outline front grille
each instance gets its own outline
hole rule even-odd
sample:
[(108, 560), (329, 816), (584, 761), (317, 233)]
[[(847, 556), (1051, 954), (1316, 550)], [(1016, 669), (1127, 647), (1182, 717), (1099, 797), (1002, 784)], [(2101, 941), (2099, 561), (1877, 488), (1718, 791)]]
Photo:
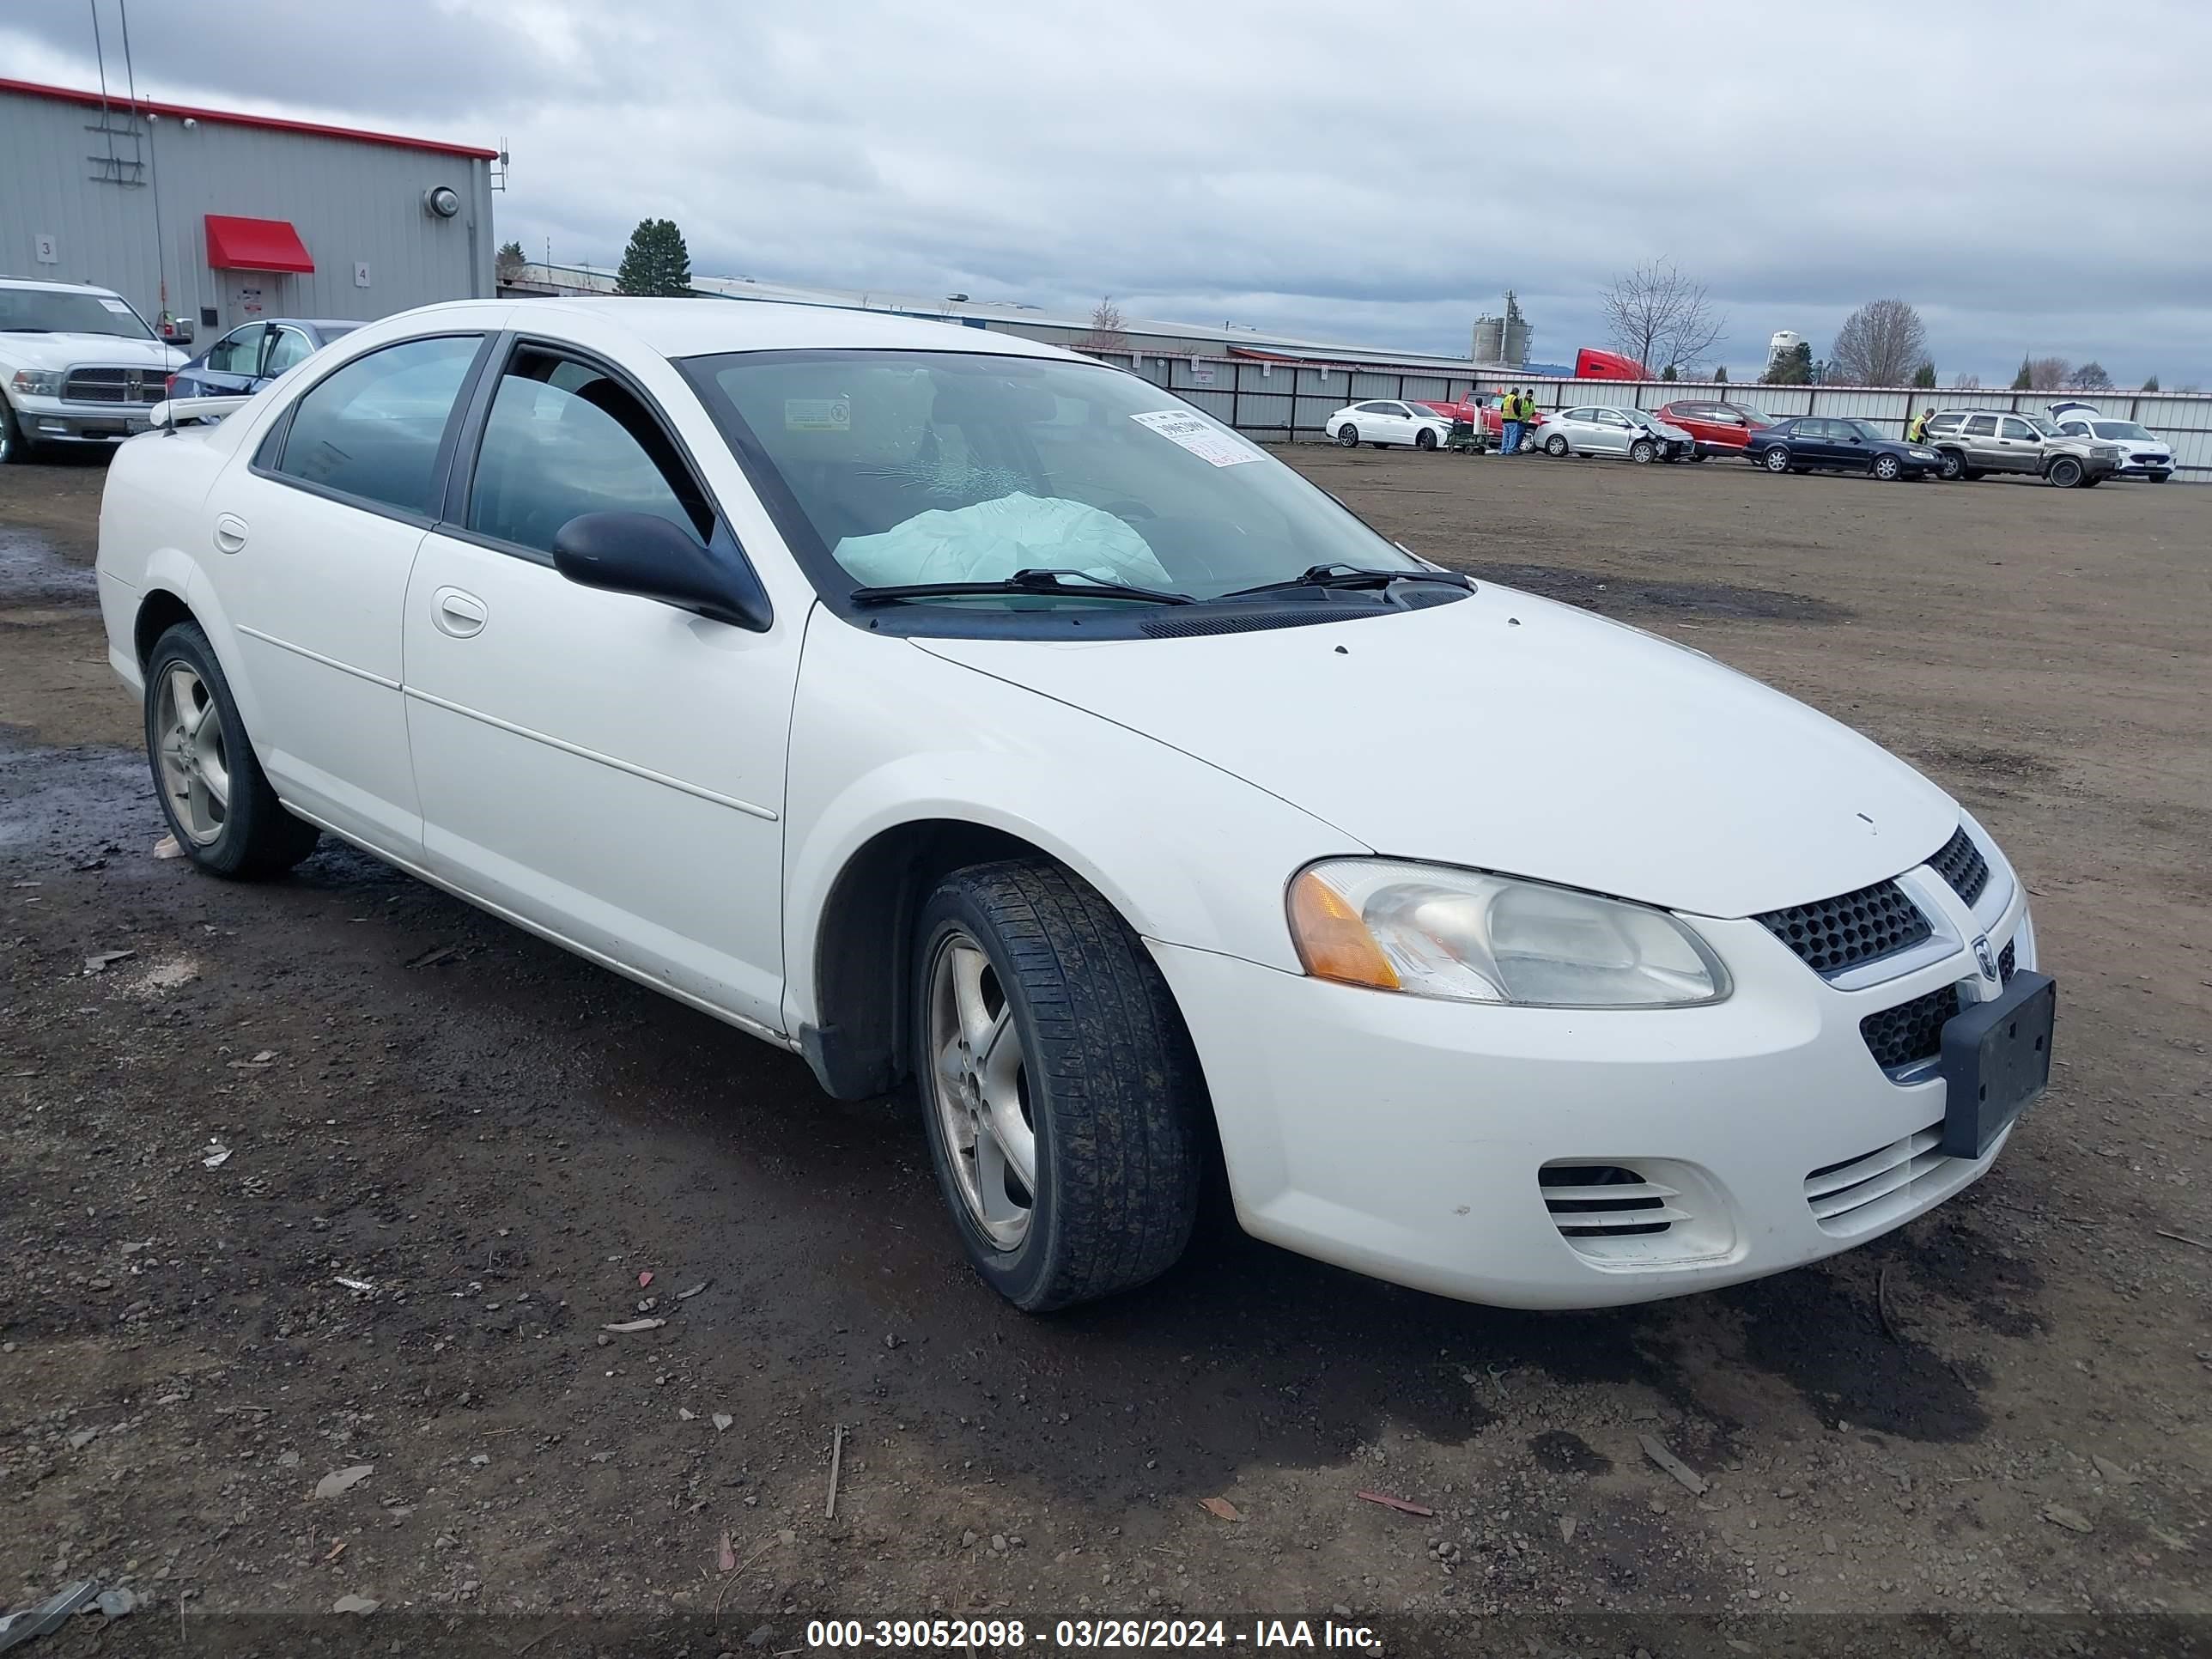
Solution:
[(1990, 873), (1987, 860), (1962, 825), (1942, 848), (1927, 861), (1969, 907), (1977, 902), (1987, 886)]
[(1959, 994), (1954, 986), (1946, 986), (1907, 1002), (1862, 1018), (1862, 1035), (1875, 1060), (1885, 1070), (1893, 1072), (1936, 1057), (1940, 1051), (1942, 1026), (1959, 1012)]
[(1939, 1194), (1928, 1188), (1956, 1171), (1955, 1163), (1940, 1151), (1942, 1127), (1941, 1121), (1905, 1138), (1850, 1159), (1809, 1171), (1804, 1181), (1804, 1194), (1818, 1225), (1831, 1234), (1847, 1235), (1865, 1232), (1913, 1212)]
[(1932, 937), (1932, 927), (1893, 880), (1886, 880), (1846, 895), (1757, 915), (1757, 919), (1819, 974), (1832, 975), (1900, 951)]
[(155, 404), (167, 397), (164, 371), (99, 367), (82, 367), (71, 369), (64, 379), (63, 394), (65, 399), (82, 402)]

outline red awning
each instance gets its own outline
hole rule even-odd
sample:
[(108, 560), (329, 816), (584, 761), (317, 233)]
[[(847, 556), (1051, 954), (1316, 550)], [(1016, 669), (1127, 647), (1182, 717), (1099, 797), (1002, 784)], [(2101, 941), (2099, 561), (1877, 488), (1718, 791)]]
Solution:
[(315, 266), (292, 224), (287, 221), (213, 215), (204, 217), (210, 264), (212, 268), (304, 273), (313, 273)]

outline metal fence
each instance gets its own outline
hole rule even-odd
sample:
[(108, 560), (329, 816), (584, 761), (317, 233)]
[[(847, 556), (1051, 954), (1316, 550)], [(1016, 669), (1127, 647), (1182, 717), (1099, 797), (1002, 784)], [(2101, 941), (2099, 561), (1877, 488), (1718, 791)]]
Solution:
[(2212, 394), (2144, 392), (2080, 394), (2040, 392), (1769, 386), (1743, 383), (1638, 382), (1533, 380), (1486, 370), (1452, 375), (1428, 368), (1362, 365), (1332, 367), (1241, 359), (1105, 352), (1094, 354), (1164, 387), (1256, 441), (1279, 442), (1322, 440), (1328, 416), (1349, 403), (1377, 398), (1451, 403), (1472, 392), (1487, 394), (1521, 386), (1546, 410), (1595, 405), (1654, 408), (1677, 400), (1729, 400), (1783, 416), (1855, 416), (1902, 436), (1915, 410), (1927, 406), (2036, 413), (2061, 398), (2081, 395), (2106, 418), (2136, 420), (2168, 442), (2174, 450), (2178, 477), (2212, 483)]

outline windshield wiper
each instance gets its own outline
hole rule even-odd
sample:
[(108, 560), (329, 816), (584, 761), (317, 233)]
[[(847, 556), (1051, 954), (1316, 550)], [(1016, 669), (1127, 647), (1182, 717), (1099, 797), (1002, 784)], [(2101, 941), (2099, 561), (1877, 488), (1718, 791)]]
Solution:
[(1233, 598), (1302, 588), (1352, 589), (1386, 587), (1397, 580), (1437, 583), (1473, 590), (1474, 580), (1462, 573), (1423, 568), (1398, 570), (1362, 568), (1340, 562), (1310, 567), (1297, 578), (1271, 582), (1232, 591), (1221, 597)]
[[(1010, 577), (998, 580), (865, 586), (853, 589), (848, 597), (856, 603), (872, 603), (947, 597), (1007, 593), (1038, 593), (1106, 598), (1164, 605), (1189, 605), (1196, 601), (1189, 595), (1104, 580), (1077, 568), (1029, 568), (1019, 569)], [(1062, 578), (1075, 578), (1080, 585), (1065, 585)]]

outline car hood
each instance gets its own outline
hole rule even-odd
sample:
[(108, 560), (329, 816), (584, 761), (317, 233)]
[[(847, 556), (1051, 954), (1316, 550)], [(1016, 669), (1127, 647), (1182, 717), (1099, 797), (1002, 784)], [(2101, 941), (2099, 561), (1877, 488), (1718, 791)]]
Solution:
[(80, 364), (157, 368), (165, 372), (186, 362), (185, 353), (156, 340), (134, 340), (118, 336), (77, 333), (0, 334), (0, 356), (18, 366), (40, 368), (64, 368)]
[(920, 638), (919, 648), (1133, 729), (1201, 759), (1308, 811), (1379, 853), (1524, 875), (1706, 915), (1735, 917), (1844, 893), (1913, 867), (1940, 848), (1960, 821), (1956, 803), (1902, 763), (1840, 724), (1695, 652), (1567, 606), (1488, 583), (1464, 600), (1326, 625), (1195, 637), (1085, 641)]

